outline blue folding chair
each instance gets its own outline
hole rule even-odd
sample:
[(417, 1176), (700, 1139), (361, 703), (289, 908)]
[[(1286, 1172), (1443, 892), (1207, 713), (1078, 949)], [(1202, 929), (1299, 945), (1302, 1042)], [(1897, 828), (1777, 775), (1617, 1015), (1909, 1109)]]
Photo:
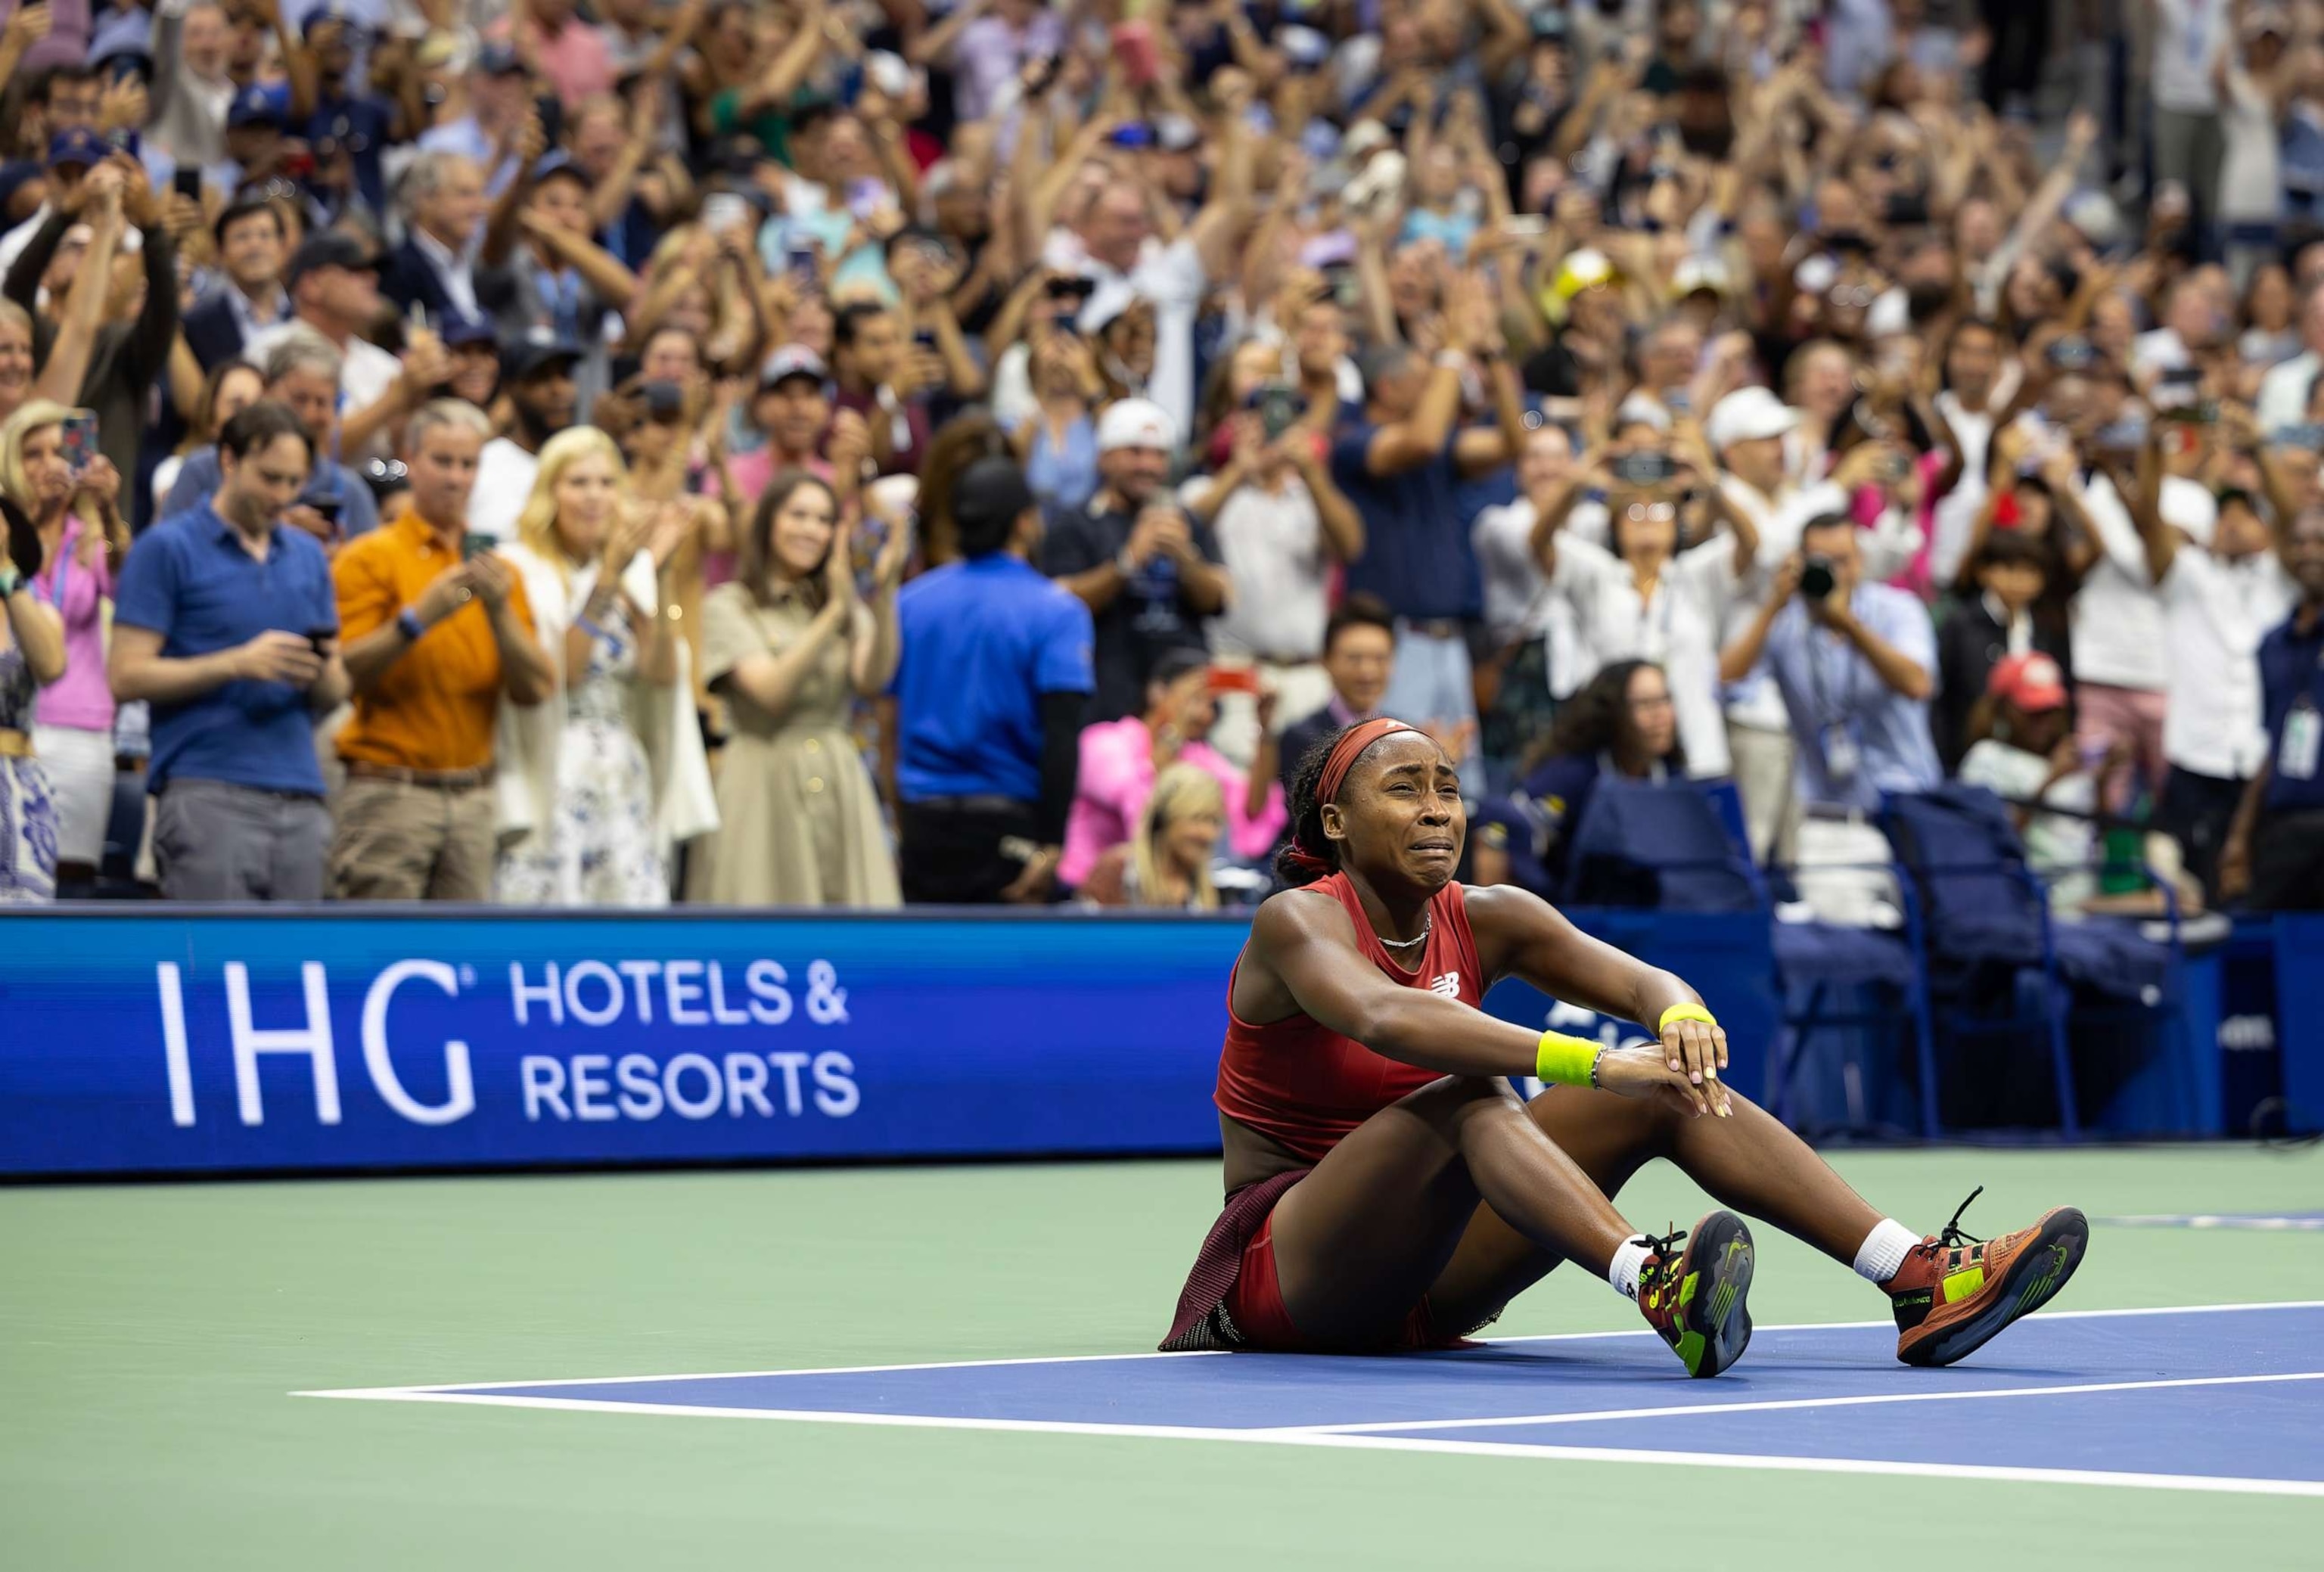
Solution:
[[(1688, 782), (1663, 784), (1600, 778), (1574, 828), (1563, 900), (1573, 904), (1721, 912), (1773, 912), (1761, 874), (1715, 800)], [(1914, 948), (1888, 936), (1827, 925), (1773, 923), (1778, 983), (1787, 1004), (1784, 1029), (1773, 1049), (1763, 1103), (1780, 1118), (1786, 1117), (1803, 1046), (1816, 1031), (1850, 1027), (1893, 1029), (1899, 1020), (1894, 1008), (1850, 1013), (1831, 1003), (1838, 989), (1859, 989), (1902, 996), (1923, 1091), (1924, 1133), (1934, 1134), (1933, 1081), (1925, 999)], [(1789, 1001), (1803, 989), (1805, 1010), (1792, 1014)]]
[[(1941, 1037), (1960, 1040), (2014, 1035), (2034, 1035), (2045, 1045), (2061, 1131), (2071, 1139), (2081, 1130), (2069, 1035), (2070, 1022), (2130, 1018), (2151, 1027), (2177, 988), (2182, 954), (2176, 902), (2164, 883), (2169, 939), (2161, 944), (2140, 936), (2133, 924), (2099, 920), (2061, 925), (2052, 921), (2046, 889), (2028, 865), (2021, 839), (2002, 800), (1983, 789), (1951, 783), (1929, 793), (1892, 795), (1883, 805), (1882, 824), (1923, 909), (1918, 933)], [(2076, 1006), (2076, 989), (2110, 1003)]]
[[(1807, 1060), (1809, 1045), (1821, 1032), (1863, 1031), (1889, 1041), (1899, 1030), (1905, 1034), (1917, 1092), (1919, 1134), (1934, 1141), (1941, 1135), (1929, 991), (1921, 957), (1919, 903), (1909, 888), (1903, 888), (1902, 903), (1905, 922), (1904, 933), (1815, 921), (1774, 921), (1773, 951), (1784, 1002), (1784, 1032), (1770, 1063), (1766, 1105), (1785, 1123), (1796, 1124), (1792, 1099), (1800, 1068)], [(1857, 1127), (1879, 1130), (1878, 1121), (1858, 1121)], [(1897, 872), (1886, 864), (1875, 871)]]

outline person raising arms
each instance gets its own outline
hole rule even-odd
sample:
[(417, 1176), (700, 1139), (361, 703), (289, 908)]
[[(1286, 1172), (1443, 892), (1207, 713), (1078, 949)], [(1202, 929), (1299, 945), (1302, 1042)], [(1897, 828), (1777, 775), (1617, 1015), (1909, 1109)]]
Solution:
[[(1466, 828), (1459, 777), (1439, 744), (1399, 721), (1379, 717), (1344, 730), (1304, 760), (1295, 789), (1294, 838), (1278, 863), (1289, 888), (1263, 904), (1229, 985), (1230, 1022), (1214, 1098), (1222, 1115), (1228, 1205), (1201, 1250), (1162, 1347), (1347, 1351), (1446, 1347), (1496, 1319), (1508, 1301), (1566, 1258), (1605, 1275), (1698, 1377), (1717, 1375), (1745, 1351), (1755, 1248), (1738, 1209), (1764, 1218), (1851, 1267), (1891, 1296), (1905, 1364), (1950, 1364), (2057, 1294), (2087, 1250), (2088, 1221), (2073, 1207), (2052, 1210), (2031, 1228), (1980, 1243), (1950, 1224), (1922, 1239), (1868, 1205), (1789, 1130), (1723, 1084), (1727, 1040), (1702, 999), (1680, 979), (1582, 934), (1539, 898), (1516, 888), (1467, 889), (1453, 881)], [(1651, 1023), (1660, 1041), (1622, 1049), (1514, 1026), (1482, 1013), (1484, 994), (1505, 975), (1609, 1015)], [(1723, 1203), (1686, 1233), (1654, 1237), (1632, 1228), (1609, 1198), (1651, 1157), (1666, 1157)], [(1524, 1103), (1508, 1078), (1531, 1074), (1554, 1084)]]

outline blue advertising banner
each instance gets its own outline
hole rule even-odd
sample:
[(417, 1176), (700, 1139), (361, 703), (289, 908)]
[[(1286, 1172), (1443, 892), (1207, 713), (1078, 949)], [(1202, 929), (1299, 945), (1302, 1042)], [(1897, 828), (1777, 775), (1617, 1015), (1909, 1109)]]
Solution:
[[(1214, 1151), (1213, 1090), (1230, 968), (1246, 933), (1241, 920), (1162, 917), (382, 915), (331, 910), (207, 915), (151, 908), (0, 918), (0, 1172), (14, 1176)], [(1741, 1059), (1772, 1027), (1763, 922), (1666, 918), (1607, 936), (1685, 972), (1727, 1019)], [(1512, 983), (1488, 1002), (1498, 1014), (1535, 1024), (1550, 1002)], [(1563, 1030), (1630, 1031), (1567, 1010)]]

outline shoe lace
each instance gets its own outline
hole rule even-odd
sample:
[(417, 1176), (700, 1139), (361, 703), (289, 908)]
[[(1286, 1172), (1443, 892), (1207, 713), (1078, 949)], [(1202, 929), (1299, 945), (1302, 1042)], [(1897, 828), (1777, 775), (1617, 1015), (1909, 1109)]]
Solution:
[(1642, 1271), (1642, 1275), (1651, 1274), (1657, 1279), (1669, 1273), (1676, 1259), (1675, 1249), (1688, 1235), (1688, 1230), (1679, 1230), (1666, 1224), (1670, 1231), (1661, 1236), (1642, 1233), (1635, 1242), (1643, 1244), (1648, 1252), (1649, 1259)]
[(1981, 1184), (1960, 1205), (1936, 1238), (1924, 1240), (1914, 1249), (1921, 1253), (1933, 1255), (1956, 1247), (1964, 1243), (1983, 1244), (1985, 1240), (1960, 1227), (1960, 1219), (1969, 1207), (1983, 1192)]

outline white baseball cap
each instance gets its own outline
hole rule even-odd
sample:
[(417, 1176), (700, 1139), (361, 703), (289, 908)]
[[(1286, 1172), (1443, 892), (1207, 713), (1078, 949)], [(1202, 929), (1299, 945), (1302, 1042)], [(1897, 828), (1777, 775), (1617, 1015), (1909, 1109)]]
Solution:
[(1706, 423), (1705, 437), (1713, 451), (1720, 451), (1737, 443), (1780, 436), (1792, 430), (1800, 421), (1800, 412), (1784, 405), (1774, 393), (1765, 387), (1750, 386), (1728, 393), (1714, 406)]
[(1098, 449), (1102, 453), (1126, 448), (1149, 448), (1169, 453), (1176, 448), (1177, 439), (1175, 423), (1170, 415), (1158, 405), (1146, 399), (1124, 399), (1108, 406), (1100, 417), (1097, 432)]

